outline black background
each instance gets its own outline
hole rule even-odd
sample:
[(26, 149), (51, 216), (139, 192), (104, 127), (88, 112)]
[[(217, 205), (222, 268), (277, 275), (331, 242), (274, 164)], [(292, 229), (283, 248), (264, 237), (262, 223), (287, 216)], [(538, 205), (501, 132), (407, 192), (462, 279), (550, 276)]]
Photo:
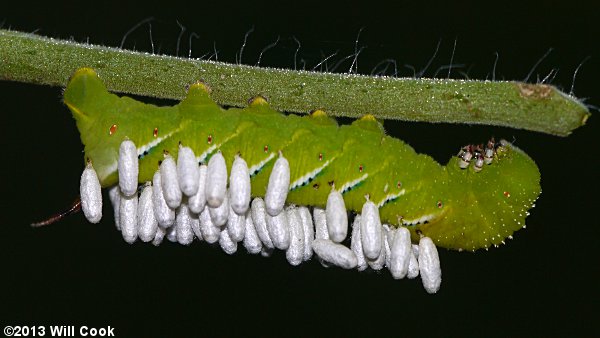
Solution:
[[(233, 257), (203, 243), (185, 247), (166, 242), (158, 248), (141, 243), (127, 245), (115, 229), (108, 204), (101, 225), (89, 225), (80, 214), (47, 228), (33, 229), (27, 225), (67, 206), (77, 194), (83, 162), (78, 134), (67, 108), (61, 104), (61, 89), (0, 81), (1, 136), (3, 153), (1, 219), (0, 325), (63, 325), (114, 326), (117, 336), (232, 335), (291, 336), (401, 335), (466, 336), (597, 336), (600, 328), (598, 237), (598, 117), (592, 116), (587, 125), (564, 138), (505, 128), (421, 124), (386, 121), (387, 132), (444, 162), (464, 144), (484, 141), (492, 135), (513, 140), (539, 163), (543, 192), (524, 229), (507, 246), (473, 254), (440, 250), (444, 280), (438, 295), (427, 295), (418, 280), (394, 281), (388, 273), (346, 271), (324, 268), (314, 261), (296, 268), (288, 265), (282, 252), (268, 259), (246, 254), (242, 247)], [(142, 19), (153, 16), (152, 33), (156, 52), (175, 54), (179, 29), (176, 19), (187, 28), (180, 45), (179, 55), (188, 55), (188, 34), (194, 30), (201, 38), (193, 40), (193, 57), (211, 52), (215, 41), (220, 60), (233, 62), (245, 32), (254, 25), (242, 62), (254, 65), (261, 49), (281, 35), (281, 43), (263, 55), (262, 65), (292, 68), (295, 45), (290, 36), (295, 36), (303, 43), (297, 60), (305, 59), (308, 69), (338, 49), (341, 57), (352, 53), (358, 29), (364, 27), (358, 44), (365, 47), (358, 60), (359, 73), (369, 73), (380, 60), (396, 58), (401, 76), (413, 76), (406, 63), (422, 69), (441, 38), (442, 42), (437, 58), (425, 75), (432, 77), (439, 66), (449, 63), (455, 38), (457, 42), (454, 63), (462, 63), (471, 78), (491, 78), (496, 51), (499, 55), (495, 79), (522, 79), (551, 46), (554, 50), (535, 71), (532, 80), (545, 77), (552, 68), (560, 69), (553, 83), (569, 91), (574, 69), (586, 56), (593, 56), (580, 70), (575, 85), (576, 95), (600, 106), (596, 80), (600, 74), (598, 39), (599, 5), (583, 5), (574, 1), (514, 2), (468, 1), (442, 5), (420, 2), (385, 4), (371, 1), (359, 4), (296, 1), (277, 4), (189, 3), (147, 1), (138, 4), (76, 1), (39, 5), (23, 1), (2, 5), (3, 27), (101, 44), (118, 47), (126, 31)], [(151, 52), (147, 24), (127, 36), (124, 47)], [(351, 63), (345, 62), (338, 70), (346, 71)], [(451, 77), (462, 77), (457, 70)]]

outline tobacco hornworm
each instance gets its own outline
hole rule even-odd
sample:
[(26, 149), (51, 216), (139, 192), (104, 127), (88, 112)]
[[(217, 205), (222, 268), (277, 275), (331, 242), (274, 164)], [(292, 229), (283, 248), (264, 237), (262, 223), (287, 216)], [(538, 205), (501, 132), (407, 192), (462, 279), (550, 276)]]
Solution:
[(85, 159), (92, 162), (103, 187), (109, 187), (118, 183), (117, 167), (119, 144), (129, 138), (137, 145), (140, 184), (151, 180), (166, 151), (176, 158), (180, 143), (193, 149), (199, 162), (205, 162), (219, 150), (223, 155), (230, 170), (235, 154), (242, 155), (250, 169), (253, 196), (264, 196), (270, 172), (279, 152), (285, 153), (290, 165), (291, 184), (286, 203), (324, 207), (332, 187), (342, 192), (346, 207), (356, 212), (360, 211), (366, 196), (378, 206), (381, 220), (393, 226), (406, 226), (411, 232), (413, 242), (417, 242), (420, 234), (430, 237), (437, 246), (460, 250), (474, 250), (500, 244), (525, 224), (525, 219), (541, 191), (539, 170), (533, 160), (520, 149), (505, 141), (465, 147), (444, 166), (423, 154), (418, 154), (404, 142), (386, 135), (382, 126), (374, 117), (367, 115), (349, 125), (340, 126), (320, 109), (307, 116), (284, 115), (270, 108), (264, 97), (255, 97), (245, 109), (236, 108), (224, 109), (211, 100), (208, 87), (201, 83), (191, 85), (186, 98), (175, 106), (159, 107), (109, 93), (95, 72), (87, 67), (74, 73), (64, 93), (64, 100), (76, 120), (85, 149)]

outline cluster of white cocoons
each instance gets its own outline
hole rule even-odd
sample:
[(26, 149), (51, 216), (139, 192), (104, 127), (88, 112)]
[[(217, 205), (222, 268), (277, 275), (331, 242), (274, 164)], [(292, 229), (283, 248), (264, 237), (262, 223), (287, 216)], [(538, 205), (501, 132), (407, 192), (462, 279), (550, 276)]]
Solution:
[[(138, 189), (138, 155), (134, 143), (127, 139), (121, 144), (118, 163), (119, 184), (109, 190), (109, 194), (115, 213), (115, 222), (126, 242), (133, 243), (138, 239), (158, 245), (166, 238), (170, 241), (189, 246), (196, 239), (212, 244), (217, 243), (227, 255), (235, 253), (240, 242), (249, 253), (270, 256), (274, 249), (283, 250), (289, 263), (295, 266), (311, 259), (314, 252), (323, 265), (363, 271), (368, 267), (374, 270), (388, 269), (394, 279), (415, 278), (420, 274), (424, 287), (428, 293), (438, 292), (441, 282), (440, 263), (436, 247), (430, 238), (422, 237), (418, 245), (412, 244), (409, 230), (404, 227), (395, 228), (381, 223), (377, 206), (367, 198), (361, 213), (354, 217), (349, 247), (345, 245), (348, 235), (348, 215), (342, 194), (332, 186), (325, 209), (290, 205), (285, 204), (290, 184), (290, 169), (288, 161), (280, 153), (273, 167), (264, 198), (251, 198), (251, 186), (248, 165), (241, 156), (236, 155), (229, 176), (223, 155), (219, 152), (212, 155), (207, 165), (200, 164), (190, 147), (180, 146), (177, 161), (167, 153), (151, 182), (147, 182)], [(93, 223), (99, 222), (102, 216), (102, 200), (99, 180), (92, 163), (88, 163), (81, 177), (81, 205), (86, 218)]]

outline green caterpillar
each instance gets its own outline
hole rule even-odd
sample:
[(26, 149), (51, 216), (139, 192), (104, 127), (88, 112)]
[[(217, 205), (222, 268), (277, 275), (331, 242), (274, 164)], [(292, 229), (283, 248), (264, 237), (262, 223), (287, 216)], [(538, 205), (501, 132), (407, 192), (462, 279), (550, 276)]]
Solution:
[[(139, 183), (150, 181), (166, 151), (176, 158), (180, 143), (192, 148), (199, 162), (207, 162), (211, 155), (220, 150), (223, 154), (230, 170), (235, 154), (240, 154), (250, 167), (252, 196), (264, 196), (272, 167), (280, 150), (290, 162), (291, 182), (286, 203), (324, 207), (332, 186), (341, 191), (347, 208), (359, 213), (367, 195), (379, 208), (381, 220), (393, 226), (406, 226), (411, 232), (413, 242), (418, 242), (420, 234), (430, 237), (437, 246), (460, 250), (474, 250), (500, 244), (515, 231), (523, 227), (529, 210), (541, 192), (539, 171), (534, 161), (521, 150), (507, 142), (489, 144), (486, 150), (494, 149), (482, 167), (482, 154), (475, 165), (465, 166), (464, 150), (460, 157), (453, 156), (445, 167), (428, 156), (417, 153), (404, 142), (386, 135), (381, 124), (369, 114), (349, 125), (340, 126), (319, 109), (308, 116), (284, 115), (270, 108), (263, 97), (254, 98), (246, 108), (223, 109), (210, 98), (208, 87), (202, 83), (191, 84), (186, 98), (175, 106), (159, 107), (109, 93), (93, 69), (82, 68), (73, 75), (64, 93), (64, 101), (73, 113), (85, 148), (85, 159), (92, 162), (103, 187), (113, 186), (118, 182), (117, 167), (119, 146), (123, 140), (130, 139), (136, 144), (139, 156)], [(484, 149), (469, 148), (469, 154)]]

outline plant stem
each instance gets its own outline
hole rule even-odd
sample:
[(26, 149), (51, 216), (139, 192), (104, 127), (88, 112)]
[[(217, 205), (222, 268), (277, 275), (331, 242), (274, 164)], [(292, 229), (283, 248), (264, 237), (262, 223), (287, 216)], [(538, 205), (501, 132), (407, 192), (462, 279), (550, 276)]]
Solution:
[(334, 116), (358, 117), (370, 113), (379, 118), (415, 121), (481, 124), (513, 127), (563, 136), (570, 134), (573, 129), (583, 125), (590, 114), (587, 108), (575, 98), (549, 85), (501, 81), (489, 81), (376, 77), (351, 74), (338, 74), (265, 68), (151, 54), (54, 39), (16, 31), (0, 30), (0, 79), (58, 86), (65, 86), (71, 74), (77, 69), (83, 67), (93, 67), (112, 91), (179, 100), (185, 96), (186, 86), (197, 81), (204, 81), (212, 90), (211, 96), (218, 104), (232, 106), (245, 106), (251, 96), (260, 95), (267, 97), (273, 107), (282, 111), (306, 113), (315, 109), (322, 109)]

